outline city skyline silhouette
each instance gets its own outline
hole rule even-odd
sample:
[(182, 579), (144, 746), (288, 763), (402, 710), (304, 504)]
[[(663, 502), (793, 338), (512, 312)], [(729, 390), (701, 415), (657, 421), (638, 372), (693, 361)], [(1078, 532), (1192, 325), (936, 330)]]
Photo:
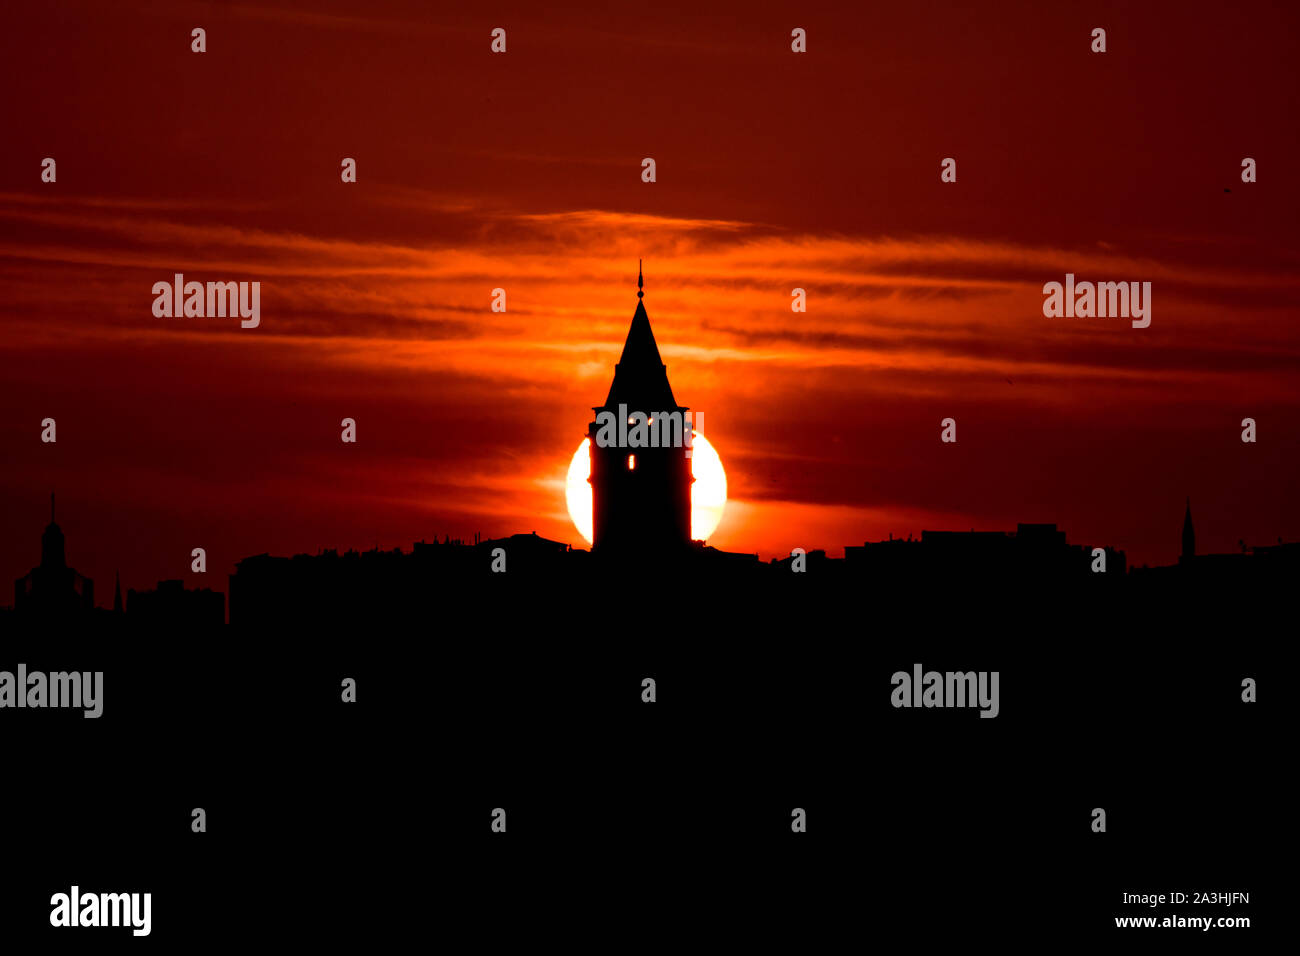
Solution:
[[(267, 553), (235, 559), (228, 590), (209, 586), (189, 588), (181, 578), (164, 579), (148, 590), (128, 589), (125, 603), (116, 571), (112, 612), (141, 622), (223, 624), (228, 592), (231, 622), (301, 615), (302, 606), (317, 606), (323, 619), (338, 615), (339, 594), (352, 594), (358, 619), (382, 603), (392, 608), (405, 599), (413, 608), (441, 574), (463, 581), (490, 574), (499, 548), (515, 578), (534, 575), (548, 586), (576, 585), (593, 573), (623, 574), (630, 568), (687, 572), (707, 579), (720, 577), (754, 587), (771, 587), (777, 572), (819, 574), (837, 586), (864, 577), (883, 577), (917, 589), (936, 577), (984, 584), (1000, 574), (1071, 585), (1097, 574), (1107, 581), (1149, 571), (1202, 580), (1270, 579), (1300, 567), (1300, 542), (1241, 546), (1236, 553), (1198, 554), (1190, 497), (1186, 497), (1177, 564), (1130, 568), (1124, 551), (1105, 543), (1073, 544), (1055, 523), (1018, 523), (1014, 531), (922, 529), (918, 535), (843, 545), (842, 559), (812, 542), (801, 553), (762, 562), (756, 553), (723, 551), (690, 538), (691, 462), (688, 443), (651, 448), (612, 444), (605, 448), (597, 438), (601, 414), (615, 414), (615, 421), (630, 409), (651, 416), (689, 411), (676, 401), (645, 304), (643, 268), (638, 264), (636, 307), (605, 399), (589, 426), (594, 544), (589, 551), (527, 531), (504, 537), (416, 541), (410, 549), (319, 549), (276, 558)], [(31, 618), (84, 614), (96, 608), (93, 581), (68, 565), (64, 532), (55, 521), (55, 493), (50, 493), (50, 521), (42, 535), (40, 563), (15, 581), (13, 612)], [(225, 576), (218, 571), (202, 578), (220, 583)]]

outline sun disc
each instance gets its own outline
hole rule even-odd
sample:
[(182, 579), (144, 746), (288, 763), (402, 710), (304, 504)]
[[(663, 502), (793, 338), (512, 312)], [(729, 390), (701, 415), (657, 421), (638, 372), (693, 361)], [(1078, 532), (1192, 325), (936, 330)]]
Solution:
[[(697, 432), (693, 439), (692, 471), (695, 480), (692, 486), (691, 535), (693, 540), (706, 540), (721, 521), (727, 498), (727, 482), (724, 468), (716, 451), (703, 435)], [(584, 439), (572, 457), (566, 477), (566, 499), (569, 515), (579, 533), (590, 544), (593, 538), (592, 515), (592, 490), (589, 482), (590, 472), (589, 439)]]

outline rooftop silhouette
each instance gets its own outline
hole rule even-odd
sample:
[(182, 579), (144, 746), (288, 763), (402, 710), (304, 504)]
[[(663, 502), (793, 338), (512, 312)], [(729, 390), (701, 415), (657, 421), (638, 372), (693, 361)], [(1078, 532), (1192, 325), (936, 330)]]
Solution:
[(94, 618), (128, 619), (133, 623), (180, 625), (208, 625), (225, 623), (225, 594), (207, 589), (186, 589), (181, 581), (160, 581), (156, 590), (142, 591), (129, 590), (123, 603), (120, 577), (116, 576), (112, 611), (96, 608), (94, 601), (94, 581), (67, 565), (65, 535), (55, 520), (55, 494), (50, 495), (50, 520), (41, 537), (41, 556), (39, 565), (15, 581), (13, 616), (20, 620), (45, 621), (84, 621)]

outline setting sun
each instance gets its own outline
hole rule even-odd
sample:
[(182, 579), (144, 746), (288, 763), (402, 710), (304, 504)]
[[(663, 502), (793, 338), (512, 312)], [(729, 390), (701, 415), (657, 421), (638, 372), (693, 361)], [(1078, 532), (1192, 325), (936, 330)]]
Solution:
[[(692, 470), (695, 480), (692, 486), (691, 503), (691, 536), (693, 540), (706, 540), (720, 522), (727, 499), (726, 474), (716, 451), (703, 435), (696, 433), (693, 439)], [(571, 520), (584, 539), (590, 544), (593, 536), (592, 517), (592, 490), (589, 482), (590, 472), (589, 439), (584, 439), (572, 457), (566, 478), (566, 501)]]

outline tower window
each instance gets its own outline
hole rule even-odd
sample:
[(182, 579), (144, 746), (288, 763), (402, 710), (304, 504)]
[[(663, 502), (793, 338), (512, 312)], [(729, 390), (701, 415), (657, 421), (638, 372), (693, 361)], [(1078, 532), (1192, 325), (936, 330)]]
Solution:
[(636, 460), (634, 454), (630, 454), (627, 459), (627, 464), (628, 470), (634, 470), (636, 466)]

